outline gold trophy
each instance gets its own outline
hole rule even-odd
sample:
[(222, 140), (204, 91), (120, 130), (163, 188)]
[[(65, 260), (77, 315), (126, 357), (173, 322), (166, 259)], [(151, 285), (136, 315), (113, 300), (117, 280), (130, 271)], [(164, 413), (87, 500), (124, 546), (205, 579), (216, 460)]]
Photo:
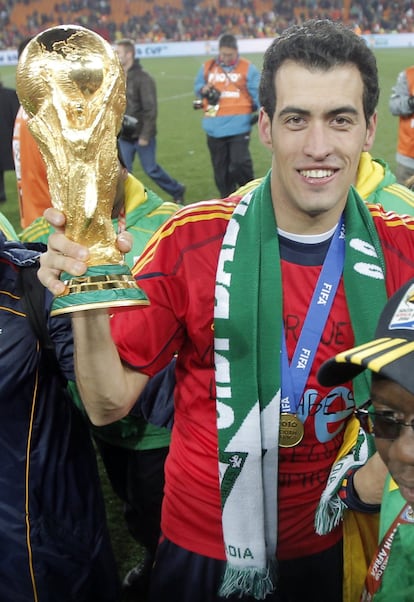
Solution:
[(49, 187), (53, 206), (64, 212), (66, 219), (65, 234), (73, 240), (90, 248), (87, 273), (81, 277), (73, 277), (63, 273), (62, 278), (66, 285), (66, 292), (53, 301), (51, 316), (88, 309), (107, 308), (115, 309), (124, 307), (148, 305), (148, 299), (136, 283), (116, 246), (116, 236), (111, 218), (119, 172), (117, 149), (117, 135), (120, 130), (126, 103), (125, 76), (116, 53), (102, 37), (88, 29), (74, 25), (62, 25), (45, 30), (30, 41), (20, 57), (16, 74), (16, 88), (19, 99), (28, 115), (28, 127), (36, 140), (46, 164)]

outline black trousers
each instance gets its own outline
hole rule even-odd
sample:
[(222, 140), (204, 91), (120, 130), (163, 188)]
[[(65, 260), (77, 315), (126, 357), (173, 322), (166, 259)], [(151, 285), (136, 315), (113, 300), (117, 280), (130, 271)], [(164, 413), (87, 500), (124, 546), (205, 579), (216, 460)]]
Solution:
[[(225, 567), (225, 562), (190, 552), (174, 544), (163, 537), (156, 553), (155, 562), (151, 576), (150, 592), (148, 602), (258, 602), (250, 596), (224, 598), (217, 595)], [(279, 562), (279, 576), (276, 591), (265, 598), (265, 602), (342, 602), (343, 557), (341, 540), (338, 544), (323, 552), (289, 561)]]
[(5, 187), (5, 180), (4, 171), (0, 171), (0, 201), (2, 201), (6, 200)]
[(214, 173), (215, 182), (220, 194), (220, 198), (225, 198), (241, 186), (254, 179), (253, 164), (249, 149), (250, 133), (219, 138), (207, 136), (207, 141)]
[(112, 487), (115, 493), (124, 503), (124, 515), (128, 530), (135, 539), (153, 556), (157, 547), (160, 534), (160, 522), (164, 483), (164, 463), (170, 448), (166, 447), (149, 450), (131, 450), (111, 445), (95, 437), (97, 446), (99, 450)]

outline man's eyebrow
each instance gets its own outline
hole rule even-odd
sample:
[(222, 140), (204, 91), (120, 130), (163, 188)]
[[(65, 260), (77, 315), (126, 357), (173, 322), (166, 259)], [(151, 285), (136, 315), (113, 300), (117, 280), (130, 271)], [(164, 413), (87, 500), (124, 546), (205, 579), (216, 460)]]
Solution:
[(327, 112), (327, 115), (335, 116), (336, 115), (345, 113), (346, 114), (359, 115), (358, 111), (355, 106), (351, 105), (343, 105), (345, 106), (335, 108), (330, 111)]
[(304, 116), (310, 115), (310, 111), (308, 110), (303, 109), (299, 107), (291, 106), (285, 106), (278, 114), (278, 116), (281, 117), (288, 114), (294, 114)]
[[(338, 107), (329, 110), (324, 114), (328, 117), (333, 117), (340, 114), (347, 114), (358, 115), (358, 111), (354, 106), (350, 105), (346, 105)], [(311, 111), (298, 107), (292, 106), (285, 106), (278, 114), (279, 118), (289, 114), (293, 114), (301, 116), (309, 116), (311, 113)]]

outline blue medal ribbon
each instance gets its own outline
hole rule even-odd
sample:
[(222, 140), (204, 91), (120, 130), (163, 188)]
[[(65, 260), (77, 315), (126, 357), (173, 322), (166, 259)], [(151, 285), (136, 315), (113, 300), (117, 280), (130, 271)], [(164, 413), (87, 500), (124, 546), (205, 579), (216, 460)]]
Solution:
[(282, 413), (296, 414), (305, 388), (306, 384), (325, 326), (343, 271), (345, 256), (345, 227), (343, 216), (335, 231), (322, 267), (302, 329), (300, 336), (297, 342), (294, 354), (290, 363), (288, 357), (285, 332), (283, 327), (281, 357), (282, 391), (281, 409)]

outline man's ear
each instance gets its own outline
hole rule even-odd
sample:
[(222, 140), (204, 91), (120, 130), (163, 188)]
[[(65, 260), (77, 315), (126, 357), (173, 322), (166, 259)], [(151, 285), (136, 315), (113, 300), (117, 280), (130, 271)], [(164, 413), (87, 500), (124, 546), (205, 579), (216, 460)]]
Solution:
[(370, 118), (368, 123), (365, 141), (363, 148), (363, 151), (369, 151), (372, 147), (374, 143), (377, 125), (377, 111)]
[(258, 130), (260, 139), (263, 145), (272, 150), (273, 145), (272, 140), (272, 124), (270, 119), (268, 115), (262, 106), (260, 109), (258, 121)]

